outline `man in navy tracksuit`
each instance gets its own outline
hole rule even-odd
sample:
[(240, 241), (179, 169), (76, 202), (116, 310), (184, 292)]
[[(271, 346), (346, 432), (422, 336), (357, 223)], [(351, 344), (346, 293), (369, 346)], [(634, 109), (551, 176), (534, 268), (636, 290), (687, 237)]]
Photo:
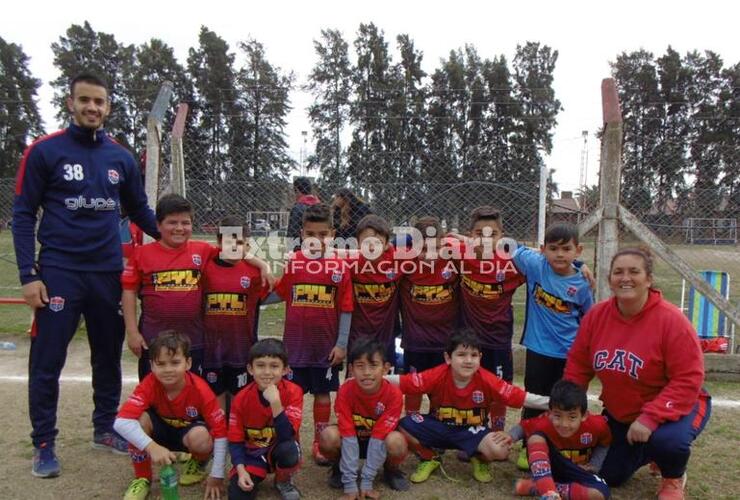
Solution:
[[(54, 452), (60, 374), (65, 362), (67, 347), (77, 328), (82, 314), (85, 318), (91, 353), (94, 411), (92, 417), (94, 429), (93, 447), (125, 453), (128, 445), (112, 429), (121, 393), (121, 359), (124, 325), (120, 311), (122, 256), (119, 232), (120, 208), (124, 208), (134, 222), (150, 235), (157, 236), (155, 216), (149, 208), (136, 162), (130, 153), (107, 136), (102, 126), (110, 110), (108, 91), (103, 81), (93, 75), (83, 74), (72, 80), (67, 105), (72, 115), (72, 124), (66, 129), (37, 140), (24, 153), (17, 175), (12, 227), (14, 243), (24, 298), (35, 311), (35, 322), (29, 362), (29, 409), (34, 447), (33, 476), (54, 477), (60, 474), (60, 464)], [(35, 259), (35, 226), (39, 207), (44, 208), (38, 230), (39, 256)]]

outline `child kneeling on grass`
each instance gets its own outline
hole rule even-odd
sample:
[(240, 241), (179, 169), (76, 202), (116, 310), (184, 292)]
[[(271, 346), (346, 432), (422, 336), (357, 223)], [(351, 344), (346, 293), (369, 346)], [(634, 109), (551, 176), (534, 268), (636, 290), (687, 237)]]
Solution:
[[(352, 378), (348, 378), (338, 391), (335, 403), (338, 425), (331, 425), (324, 429), (320, 436), (320, 448), (323, 455), (333, 463), (328, 486), (337, 489), (344, 488), (344, 500), (364, 498), (378, 499), (380, 495), (373, 487), (373, 482), (380, 469), (384, 467), (384, 480), (392, 490), (406, 491), (411, 487), (399, 468), (407, 454), (408, 448), (404, 436), (396, 430), (400, 417), (403, 402), (400, 390), (382, 377), (390, 370), (390, 364), (386, 359), (386, 345), (376, 340), (366, 338), (357, 341), (350, 352), (348, 368)], [(366, 459), (360, 474), (360, 488), (357, 483), (360, 459)]]
[(256, 342), (249, 351), (247, 369), (253, 380), (236, 395), (231, 406), (228, 435), (230, 456), (233, 467), (230, 473), (229, 499), (240, 500), (256, 498), (258, 484), (263, 481), (269, 472), (275, 472), (275, 487), (283, 500), (296, 500), (302, 497), (290, 478), (300, 465), (301, 452), (298, 440), (302, 417), (303, 391), (299, 386), (282, 378), (288, 373), (288, 356), (281, 340), (267, 338)]
[(589, 414), (587, 407), (587, 395), (584, 389), (570, 381), (560, 380), (552, 388), (548, 412), (533, 418), (524, 420), (508, 432), (514, 440), (525, 438), (529, 455), (529, 466), (533, 477), (518, 480), (515, 487), (515, 493), (520, 496), (538, 496), (549, 499), (602, 500), (609, 498), (609, 488), (604, 480), (597, 475), (606, 456), (611, 439), (611, 432), (604, 416)]
[(206, 483), (205, 498), (219, 498), (223, 483), (227, 446), (225, 417), (213, 393), (205, 381), (188, 371), (191, 367), (190, 341), (187, 336), (171, 330), (167, 330), (160, 333), (150, 345), (151, 372), (139, 384), (120, 410), (114, 424), (115, 430), (129, 442), (129, 451), (136, 476), (125, 493), (124, 500), (143, 500), (148, 496), (152, 479), (152, 463), (159, 466), (176, 462), (174, 451), (188, 451), (192, 456), (180, 478), (180, 484), (187, 485), (199, 483), (205, 476), (204, 466), (213, 451), (213, 463), (210, 476)]
[(441, 457), (435, 450), (455, 449), (464, 451), (471, 459), (474, 478), (481, 483), (493, 481), (487, 464), (495, 460), (506, 460), (512, 445), (512, 438), (504, 431), (492, 431), (487, 425), (490, 409), (494, 401), (500, 401), (511, 407), (547, 408), (548, 397), (528, 393), (480, 367), (481, 353), (478, 336), (472, 330), (464, 330), (453, 335), (444, 354), (445, 363), (429, 370), (400, 376), (387, 376), (388, 380), (398, 384), (404, 394), (428, 394), (430, 399), (430, 410), (428, 414), (412, 414), (401, 419), (399, 429), (406, 437), (410, 448), (421, 458), (416, 472), (409, 477), (412, 482), (419, 483), (425, 481), (441, 464)]

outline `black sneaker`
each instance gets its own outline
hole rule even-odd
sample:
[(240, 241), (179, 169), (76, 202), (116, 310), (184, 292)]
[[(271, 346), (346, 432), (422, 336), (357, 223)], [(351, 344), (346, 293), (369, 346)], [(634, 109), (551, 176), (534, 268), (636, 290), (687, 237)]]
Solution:
[(385, 468), (383, 478), (384, 482), (393, 490), (398, 491), (408, 491), (410, 488), (410, 483), (401, 470), (397, 468)]
[(342, 476), (340, 468), (339, 463), (335, 463), (331, 465), (329, 477), (328, 482), (329, 487), (333, 489), (343, 489)]
[(61, 467), (58, 459), (55, 454), (54, 444), (46, 443), (42, 443), (39, 447), (34, 449), (32, 464), (32, 475), (41, 478), (50, 478), (59, 476), (61, 471)]
[(287, 481), (275, 482), (275, 487), (279, 493), (282, 500), (300, 500), (301, 496), (299, 490), (294, 486), (290, 480)]
[(106, 432), (94, 433), (92, 445), (93, 448), (110, 452), (121, 455), (128, 455), (128, 442), (120, 436), (117, 432), (113, 431), (114, 432)]

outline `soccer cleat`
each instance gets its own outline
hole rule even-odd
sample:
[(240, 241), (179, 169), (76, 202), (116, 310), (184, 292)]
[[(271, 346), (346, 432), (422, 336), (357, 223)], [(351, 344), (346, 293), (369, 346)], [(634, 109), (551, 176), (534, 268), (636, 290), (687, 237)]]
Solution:
[(688, 476), (684, 473), (682, 477), (678, 478), (663, 478), (657, 496), (658, 500), (684, 500), (684, 490)]
[(491, 474), (489, 464), (481, 461), (480, 459), (474, 456), (470, 460), (472, 466), (473, 474), (474, 479), (482, 483), (486, 483), (490, 482), (494, 479)]
[(402, 471), (398, 468), (392, 468), (386, 467), (384, 470), (383, 480), (392, 490), (397, 491), (407, 491), (410, 489), (410, 485), (409, 481), (405, 476)]
[(328, 482), (329, 487), (333, 489), (343, 489), (342, 476), (340, 468), (339, 463), (333, 463), (331, 465), (329, 477)]
[(531, 478), (524, 478), (518, 479), (515, 483), (515, 496), (537, 496), (537, 491), (535, 483)]
[(55, 454), (54, 445), (47, 443), (42, 443), (40, 447), (34, 449), (32, 464), (32, 475), (41, 478), (51, 478), (59, 476), (61, 471), (60, 463)]
[(301, 497), (300, 491), (292, 483), (289, 479), (288, 481), (275, 481), (275, 487), (279, 493), (282, 500), (299, 500)]
[(128, 455), (128, 442), (115, 432), (103, 432), (99, 433), (95, 432), (93, 437), (92, 448), (107, 451), (121, 455)]
[(143, 478), (136, 478), (131, 482), (124, 495), (123, 500), (144, 500), (148, 497), (150, 490), (150, 480)]
[(187, 486), (199, 483), (207, 476), (204, 463), (202, 463), (191, 457), (183, 466), (183, 471), (179, 479), (179, 484), (183, 486)]
[(320, 450), (318, 441), (314, 441), (312, 447), (312, 455), (315, 463), (320, 466), (328, 466), (332, 463), (322, 454)]
[(433, 459), (429, 460), (421, 460), (418, 465), (416, 471), (409, 477), (410, 481), (416, 483), (420, 483), (428, 480), (431, 475), (435, 470), (441, 466), (441, 462), (437, 459)]
[(526, 447), (522, 447), (518, 456), (516, 464), (518, 469), (525, 471), (529, 471), (529, 465)]
[(544, 494), (540, 496), (540, 500), (561, 500), (562, 498), (558, 492), (556, 491), (549, 491)]

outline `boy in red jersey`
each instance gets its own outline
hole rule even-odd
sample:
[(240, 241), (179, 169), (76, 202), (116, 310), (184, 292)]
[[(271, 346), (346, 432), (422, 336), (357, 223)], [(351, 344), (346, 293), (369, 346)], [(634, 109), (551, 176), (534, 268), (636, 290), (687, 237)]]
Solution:
[[(512, 348), (513, 324), (512, 297), (517, 288), (526, 282), (524, 276), (517, 271), (511, 260), (497, 254), (497, 244), (504, 234), (500, 211), (492, 206), (480, 206), (471, 212), (471, 225), (468, 242), (471, 248), (463, 247), (460, 265), (460, 295), (462, 318), (465, 325), (473, 330), (479, 337), (481, 344), (481, 366), (509, 383), (513, 381), (513, 367)], [(497, 432), (505, 428), (506, 406), (497, 400), (491, 408), (491, 428)]]
[(233, 467), (230, 473), (229, 500), (256, 499), (257, 487), (270, 472), (275, 472), (275, 486), (284, 500), (297, 500), (301, 495), (291, 481), (291, 474), (299, 467), (301, 453), (298, 441), (302, 416), (303, 392), (297, 385), (282, 378), (288, 373), (288, 357), (282, 342), (275, 339), (264, 339), (255, 343), (250, 350), (247, 368), (254, 380), (238, 393), (232, 403), (228, 432), (229, 448)]
[[(335, 403), (338, 425), (329, 426), (321, 432), (321, 452), (333, 462), (329, 485), (336, 489), (343, 488), (345, 495), (341, 498), (348, 500), (363, 498), (378, 498), (379, 494), (373, 489), (373, 481), (380, 468), (384, 465), (384, 480), (393, 490), (404, 491), (409, 489), (409, 483), (398, 468), (406, 457), (408, 449), (404, 436), (395, 430), (400, 417), (402, 406), (402, 395), (399, 389), (383, 378), (391, 366), (385, 359), (386, 346), (376, 340), (365, 338), (356, 342), (349, 354), (348, 369), (354, 376), (345, 381), (338, 391)], [(360, 475), (360, 486), (358, 490), (357, 479), (360, 459), (366, 459)]]
[(213, 463), (210, 476), (206, 484), (206, 498), (218, 498), (222, 489), (227, 446), (225, 417), (213, 393), (205, 382), (188, 371), (192, 362), (189, 352), (190, 343), (187, 336), (171, 330), (162, 332), (151, 342), (152, 370), (139, 384), (120, 410), (114, 424), (115, 430), (129, 442), (129, 451), (136, 476), (127, 490), (123, 500), (144, 500), (149, 493), (152, 477), (152, 462), (156, 465), (172, 464), (176, 458), (173, 451), (188, 451), (193, 457), (195, 467), (186, 466), (180, 480), (181, 485), (195, 484), (206, 476), (199, 464), (206, 462), (213, 451)]
[(434, 449), (460, 449), (472, 458), (474, 478), (482, 483), (492, 481), (488, 463), (495, 460), (506, 460), (512, 445), (512, 437), (501, 431), (492, 431), (487, 425), (489, 410), (494, 399), (501, 399), (507, 406), (520, 407), (547, 408), (547, 397), (527, 393), (518, 387), (511, 385), (484, 369), (480, 369), (480, 346), (478, 336), (470, 330), (464, 330), (453, 335), (445, 352), (445, 363), (430, 370), (398, 376), (387, 376), (390, 381), (398, 383), (403, 394), (430, 394), (430, 410), (428, 414), (412, 414), (401, 419), (399, 427), (406, 437), (410, 448), (421, 458), (417, 470), (410, 478), (412, 482), (424, 482), (441, 464), (441, 458)]
[[(450, 248), (443, 248), (444, 243), (440, 222), (438, 217), (421, 217), (414, 226), (421, 234), (424, 240), (420, 255), (412, 260), (403, 262), (401, 266), (404, 276), (400, 283), (401, 310), (402, 316), (402, 345), (404, 349), (404, 369), (406, 373), (423, 371), (444, 363), (444, 353), (446, 345), (458, 325), (458, 276), (454, 261), (449, 258)], [(405, 413), (416, 413), (420, 410), (423, 393), (405, 395)]]
[(606, 455), (611, 439), (611, 433), (605, 417), (588, 413), (586, 390), (570, 381), (560, 380), (552, 387), (548, 412), (533, 418), (523, 420), (508, 432), (514, 440), (526, 439), (532, 478), (516, 481), (515, 494), (522, 496), (538, 496), (549, 499), (602, 500), (609, 498), (609, 487), (597, 474)]
[[(204, 265), (215, 251), (215, 247), (206, 242), (189, 240), (192, 234), (192, 206), (184, 197), (174, 194), (162, 196), (157, 205), (156, 210), (157, 226), (162, 237), (159, 241), (135, 247), (121, 277), (122, 287), (122, 307), (126, 329), (126, 337), (129, 348), (139, 359), (138, 369), (140, 381), (149, 373), (150, 367), (147, 345), (163, 330), (173, 329), (187, 336), (191, 343), (192, 371), (201, 376), (204, 345), (202, 319), (202, 296), (201, 281)], [(141, 318), (137, 321), (136, 308), (137, 295), (141, 296)]]
[(287, 263), (283, 275), (275, 288), (275, 294), (286, 302), (286, 316), (283, 340), (288, 353), (290, 369), (289, 378), (300, 386), (304, 392), (314, 394), (313, 414), (314, 428), (313, 457), (318, 464), (327, 466), (329, 462), (320, 454), (318, 442), (319, 433), (328, 425), (331, 414), (330, 392), (338, 390), (339, 381), (339, 369), (345, 357), (352, 316), (353, 305), (351, 283), (343, 260), (327, 250), (334, 236), (334, 232), (329, 207), (323, 204), (308, 206), (304, 212), (302, 233), (303, 247)]
[(394, 332), (399, 309), (398, 285), (401, 278), (394, 255), (395, 249), (389, 245), (391, 230), (387, 221), (377, 215), (371, 214), (361, 219), (357, 227), (357, 236), (359, 248), (359, 256), (349, 260), (349, 265), (354, 297), (354, 307), (349, 339), (349, 351), (355, 342), (367, 338), (377, 340), (386, 347), (386, 360), (395, 364), (395, 355)]
[[(217, 255), (206, 263), (203, 274), (205, 350), (204, 365), (204, 377), (217, 396), (222, 409), (226, 409), (227, 397), (236, 395), (249, 381), (247, 363), (250, 347), (256, 342), (259, 304), (266, 291), (261, 282), (261, 270), (242, 258), (247, 248), (246, 240), (249, 236), (249, 230), (242, 218), (232, 215), (221, 220), (219, 226), (218, 247), (224, 249), (223, 258)], [(233, 234), (235, 248), (223, 248), (224, 236), (228, 231), (227, 242)]]

